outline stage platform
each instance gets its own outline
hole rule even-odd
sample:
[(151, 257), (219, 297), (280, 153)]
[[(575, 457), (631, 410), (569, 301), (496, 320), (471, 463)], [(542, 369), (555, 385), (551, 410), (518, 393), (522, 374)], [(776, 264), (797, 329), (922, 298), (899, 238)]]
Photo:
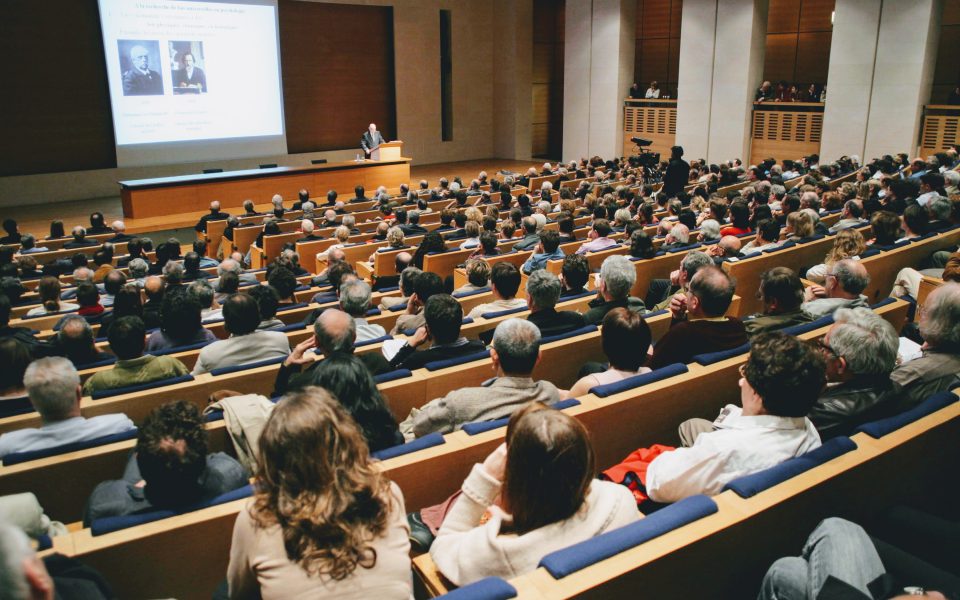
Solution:
[[(98, 211), (103, 213), (108, 224), (118, 218), (123, 219), (127, 227), (127, 232), (133, 234), (166, 231), (193, 227), (206, 210), (178, 212), (176, 218), (161, 215), (152, 217), (124, 219), (119, 184), (116, 196), (58, 203), (48, 203), (3, 209), (3, 217), (12, 217), (18, 221), (21, 232), (29, 232), (41, 239), (48, 234), (50, 221), (56, 219), (62, 220), (68, 232), (76, 224), (88, 226), (90, 213)], [(442, 176), (451, 180), (458, 175), (466, 185), (483, 169), (492, 177), (501, 169), (521, 173), (531, 167), (540, 168), (544, 160), (519, 161), (504, 159), (479, 159), (467, 161), (410, 166), (410, 185), (415, 188), (419, 181), (425, 179), (433, 188)], [(262, 197), (251, 195), (258, 208), (269, 208), (272, 192)], [(315, 197), (325, 197), (327, 189), (310, 189), (311, 195)], [(285, 205), (290, 206), (296, 198), (284, 196)]]

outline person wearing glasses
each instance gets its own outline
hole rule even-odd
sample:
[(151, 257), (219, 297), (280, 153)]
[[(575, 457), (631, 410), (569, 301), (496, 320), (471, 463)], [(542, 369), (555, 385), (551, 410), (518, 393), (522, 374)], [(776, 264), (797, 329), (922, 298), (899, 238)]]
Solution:
[(824, 286), (812, 285), (805, 290), (802, 309), (814, 320), (833, 313), (840, 308), (868, 307), (867, 297), (861, 294), (869, 284), (871, 278), (864, 265), (859, 261), (851, 259), (845, 259), (835, 263), (824, 273)]
[(753, 341), (750, 356), (741, 368), (739, 381), (741, 406), (727, 405), (713, 422), (703, 419), (691, 419), (680, 424), (679, 432), (683, 447), (659, 455), (649, 465), (646, 475), (646, 492), (651, 500), (662, 503), (675, 502), (696, 494), (715, 495), (730, 481), (777, 465), (786, 460), (806, 453), (822, 445), (820, 437), (807, 415), (820, 394), (826, 380), (824, 358), (812, 346), (787, 334), (773, 332), (759, 335)]
[(825, 362), (828, 385), (813, 407), (809, 416), (823, 439), (851, 434), (854, 428), (866, 421), (881, 399), (891, 388), (890, 374), (896, 366), (899, 340), (896, 330), (890, 323), (869, 309), (861, 307), (852, 309), (838, 309), (834, 314), (834, 324), (818, 344)]

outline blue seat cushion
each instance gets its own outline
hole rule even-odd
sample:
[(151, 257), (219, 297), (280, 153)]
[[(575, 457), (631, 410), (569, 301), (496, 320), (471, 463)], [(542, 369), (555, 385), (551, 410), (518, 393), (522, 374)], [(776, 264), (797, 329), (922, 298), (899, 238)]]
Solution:
[(253, 490), (252, 485), (249, 484), (240, 488), (220, 495), (206, 502), (199, 503), (178, 511), (170, 510), (158, 510), (139, 514), (109, 517), (94, 520), (91, 524), (91, 535), (97, 536), (132, 527), (199, 510), (252, 496)]
[(530, 310), (527, 306), (517, 307), (517, 308), (491, 312), (483, 313), (480, 316), (485, 319), (491, 319)]
[(279, 364), (283, 362), (286, 357), (276, 357), (246, 364), (215, 368), (210, 371), (211, 375), (216, 376), (248, 370), (270, 365)]
[(591, 324), (564, 333), (543, 337), (541, 340), (541, 346), (545, 344), (594, 332), (598, 330), (598, 326)]
[(381, 343), (388, 340), (393, 339), (391, 335), (386, 335), (374, 338), (373, 338), (355, 343), (353, 348), (361, 347), (374, 344)]
[(510, 584), (506, 581), (498, 577), (487, 577), (471, 584), (451, 591), (439, 597), (451, 600), (507, 600), (517, 596), (517, 590)]
[(709, 353), (706, 353), (693, 356), (693, 361), (706, 366), (746, 353), (750, 351), (750, 342), (746, 343), (731, 349)]
[(701, 243), (695, 243), (673, 248), (667, 250), (667, 253), (672, 254), (680, 252), (683, 252), (700, 247)]
[(145, 353), (157, 356), (162, 356), (202, 348), (214, 342), (205, 340), (204, 341), (186, 345), (149, 351)]
[(795, 336), (828, 326), (833, 324), (833, 316), (830, 314), (810, 322), (794, 325), (780, 330), (784, 333)]
[(875, 304), (871, 305), (871, 309), (875, 309), (883, 307), (896, 302), (896, 298), (889, 297)]
[(297, 322), (288, 324), (278, 329), (273, 330), (278, 331), (283, 333), (302, 330), (306, 328), (305, 324), (302, 322)]
[(586, 290), (578, 294), (562, 297), (557, 301), (560, 303), (567, 301), (581, 298), (589, 296), (596, 295), (596, 290)]
[(280, 313), (301, 308), (308, 306), (308, 303), (304, 302), (299, 302), (301, 303), (296, 303), (280, 307), (277, 312)]
[(649, 312), (643, 314), (644, 319), (649, 319), (649, 318), (669, 313), (670, 312), (667, 308)]
[(91, 394), (94, 400), (126, 394), (167, 386), (185, 382), (193, 381), (194, 377), (189, 374), (180, 376), (159, 380), (142, 384), (134, 385), (118, 388), (96, 391)]
[[(502, 427), (507, 426), (510, 416), (488, 421), (469, 423), (462, 426), (462, 430), (471, 436)], [(572, 406), (581, 405), (578, 399), (568, 399), (557, 402), (550, 406), (552, 409), (561, 410)]]
[(855, 432), (862, 432), (874, 438), (879, 439), (909, 424), (952, 404), (958, 400), (956, 395), (948, 391), (944, 391), (936, 394), (909, 410), (894, 416), (864, 424), (857, 428)]
[(0, 418), (9, 417), (34, 412), (34, 408), (28, 397), (20, 397), (0, 402)]
[(96, 368), (110, 365), (114, 364), (118, 359), (114, 356), (107, 357), (108, 358), (93, 362), (84, 364), (78, 366), (77, 370), (82, 370)]
[(412, 372), (408, 369), (398, 369), (396, 370), (379, 374), (374, 376), (374, 380), (377, 384), (392, 381), (412, 376)]
[(399, 304), (392, 306), (387, 309), (391, 312), (400, 312), (407, 309), (407, 303), (399, 303)]
[(490, 287), (483, 287), (476, 290), (465, 292), (456, 293), (452, 295), (455, 298), (463, 298), (485, 293), (490, 291)]
[(749, 498), (757, 494), (857, 448), (856, 444), (849, 437), (838, 437), (830, 440), (818, 448), (798, 457), (792, 458), (776, 466), (734, 480), (725, 485), (724, 490), (732, 490), (742, 498)]
[(688, 368), (685, 364), (679, 363), (675, 363), (647, 373), (633, 376), (617, 382), (593, 387), (589, 392), (599, 397), (605, 398), (618, 393), (639, 387), (671, 377), (688, 372)]
[(403, 444), (371, 453), (374, 459), (385, 460), (404, 455), (424, 449), (445, 444), (444, 438), (442, 434), (435, 432)]
[(94, 439), (62, 445), (54, 447), (31, 451), (12, 453), (1, 457), (5, 466), (7, 466), (87, 449), (136, 438), (139, 430), (135, 427), (127, 431), (100, 437)]
[(434, 371), (475, 361), (489, 358), (490, 354), (489, 350), (484, 350), (482, 351), (458, 357), (430, 362), (425, 364), (424, 367), (429, 371)]
[(540, 563), (555, 579), (559, 579), (627, 550), (633, 548), (683, 526), (717, 512), (717, 504), (711, 499), (702, 495), (696, 495), (681, 500), (629, 525), (613, 530), (545, 556)]

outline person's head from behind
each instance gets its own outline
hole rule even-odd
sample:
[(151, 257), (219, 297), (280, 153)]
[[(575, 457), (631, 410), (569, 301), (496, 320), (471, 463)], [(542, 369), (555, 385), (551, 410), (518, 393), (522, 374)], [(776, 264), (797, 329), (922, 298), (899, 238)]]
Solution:
[(114, 269), (105, 276), (103, 281), (105, 292), (114, 297), (126, 283), (127, 279), (123, 272), (118, 270)]
[(606, 258), (601, 265), (600, 276), (600, 291), (607, 300), (621, 300), (627, 298), (636, 281), (636, 271), (632, 262), (624, 256), (615, 255)]
[(44, 423), (58, 422), (79, 415), (79, 401), (82, 394), (79, 376), (75, 367), (68, 359), (61, 357), (50, 357), (36, 360), (27, 367), (23, 375), (23, 381), (32, 405), (40, 415)]
[(848, 381), (858, 376), (875, 377), (887, 377), (896, 365), (899, 343), (897, 332), (890, 323), (866, 307), (840, 308), (833, 313), (834, 323), (819, 344), (823, 351), (826, 367), (826, 374), (828, 381)]
[(347, 578), (359, 567), (372, 568), (378, 557), (369, 542), (385, 532), (390, 507), (389, 483), (371, 462), (368, 447), (361, 430), (347, 411), (330, 393), (319, 387), (309, 387), (286, 396), (271, 413), (260, 437), (256, 471), (257, 485), (251, 515), (262, 526), (279, 525), (282, 530), (288, 557), (308, 573), (325, 575), (337, 581)]
[(5, 600), (52, 600), (57, 596), (55, 586), (43, 561), (37, 555), (26, 533), (17, 526), (0, 521), (0, 589)]
[(960, 353), (960, 283), (948, 282), (936, 288), (927, 298), (920, 315), (919, 325), (920, 333), (927, 345), (941, 352)]
[(164, 295), (160, 309), (161, 331), (172, 341), (178, 345), (183, 345), (193, 341), (201, 327), (201, 312), (203, 307), (194, 295), (187, 293), (173, 293)]
[(802, 239), (813, 236), (815, 231), (815, 226), (813, 220), (807, 212), (801, 210), (800, 211), (792, 212), (787, 216), (787, 225), (790, 229), (791, 233), (794, 237)]
[(353, 318), (362, 318), (370, 307), (371, 293), (371, 288), (365, 281), (358, 279), (354, 279), (341, 285), (339, 297), (341, 309)]
[(91, 326), (84, 318), (76, 315), (65, 317), (57, 334), (57, 344), (67, 358), (74, 362), (80, 363), (92, 361), (96, 355), (96, 350), (94, 344), (94, 334)]
[(291, 300), (298, 285), (296, 277), (292, 271), (285, 267), (281, 266), (272, 270), (268, 278), (268, 284), (277, 291), (282, 300)]
[(905, 209), (902, 216), (902, 220), (904, 229), (908, 234), (916, 236), (922, 235), (926, 233), (929, 222), (929, 214), (924, 208), (917, 204), (910, 204)]
[(795, 337), (779, 332), (761, 333), (752, 340), (750, 356), (741, 371), (740, 387), (742, 404), (745, 415), (767, 414), (784, 417), (805, 417), (819, 396), (826, 382), (824, 359), (811, 345)]
[(491, 285), (495, 295), (506, 300), (513, 299), (518, 291), (521, 278), (518, 268), (514, 264), (504, 261), (496, 263), (491, 270)]
[(80, 307), (93, 307), (99, 305), (99, 293), (95, 285), (91, 282), (87, 281), (83, 281), (78, 284), (76, 298)]
[(491, 358), (494, 365), (503, 375), (529, 377), (532, 373), (541, 356), (540, 349), (541, 334), (536, 325), (524, 319), (510, 318), (500, 323), (494, 333), (491, 351)]
[(125, 316), (138, 316), (142, 317), (142, 303), (140, 291), (135, 285), (129, 285), (121, 288), (115, 295), (113, 307), (114, 318)]
[(15, 235), (18, 231), (18, 225), (15, 219), (9, 218), (5, 218), (2, 225), (5, 232), (9, 235)]
[(444, 292), (444, 285), (443, 280), (438, 274), (430, 272), (421, 272), (416, 277), (414, 283), (414, 293), (420, 305), (424, 305), (433, 296)]
[(395, 429), (396, 424), (369, 370), (360, 359), (348, 353), (339, 353), (323, 359), (313, 371), (312, 383), (330, 392), (354, 418), (362, 429), (367, 440), (382, 439)]
[(688, 313), (694, 316), (714, 318), (723, 316), (729, 307), (735, 291), (735, 284), (731, 277), (724, 271), (714, 266), (705, 266), (700, 268), (690, 280), (686, 297)]
[(145, 346), (145, 327), (142, 319), (135, 316), (126, 316), (115, 320), (109, 329), (108, 340), (111, 350), (120, 360), (132, 360), (142, 356)]
[(544, 269), (540, 269), (531, 273), (527, 280), (526, 286), (527, 302), (532, 310), (544, 310), (553, 308), (559, 299), (561, 292), (561, 283), (558, 277)]
[(602, 346), (612, 368), (624, 371), (637, 372), (645, 363), (652, 338), (651, 330), (645, 320), (640, 314), (618, 306), (606, 314), (602, 323)]
[(792, 270), (786, 267), (774, 267), (762, 273), (758, 296), (763, 304), (763, 313), (770, 315), (787, 313), (798, 310), (803, 301), (804, 290), (802, 282), (797, 274)]
[(212, 286), (205, 280), (198, 280), (191, 283), (187, 289), (187, 293), (197, 300), (202, 309), (207, 309), (211, 307), (215, 298), (215, 292)]
[(239, 293), (231, 296), (223, 303), (223, 314), (226, 331), (232, 335), (246, 335), (255, 331), (260, 324), (260, 313), (256, 300), (247, 294)]
[(321, 313), (314, 323), (314, 332), (318, 350), (328, 357), (338, 354), (349, 354), (353, 353), (356, 334), (356, 326), (352, 317), (343, 311), (335, 309), (327, 309)]
[(824, 287), (829, 297), (834, 298), (844, 298), (851, 299), (856, 298), (866, 289), (870, 282), (870, 276), (863, 264), (859, 260), (845, 259), (837, 262), (829, 267), (825, 275)]
[(874, 244), (885, 246), (893, 245), (900, 236), (901, 226), (900, 218), (895, 213), (888, 211), (877, 211), (871, 218), (871, 227), (874, 237)]
[(60, 303), (61, 285), (58, 277), (49, 276), (41, 278), (38, 288), (39, 298), (44, 308), (49, 312), (57, 312), (60, 308)]
[(200, 410), (192, 403), (182, 400), (161, 405), (149, 413), (140, 426), (136, 448), (136, 460), (145, 483), (144, 493), (148, 501), (156, 508), (179, 508), (198, 501), (202, 492), (201, 478), (206, 469), (207, 439)]
[(514, 412), (509, 421), (506, 436), (507, 453), (501, 497), (504, 509), (512, 515), (514, 532), (520, 535), (571, 517), (582, 507), (595, 472), (594, 452), (586, 429), (580, 421), (560, 411), (551, 409), (538, 402), (532, 402)]
[(279, 305), (280, 297), (276, 290), (270, 285), (260, 285), (251, 287), (248, 293), (254, 299), (257, 304), (261, 321), (267, 321), (273, 319), (276, 315)]
[(562, 281), (566, 289), (573, 290), (580, 290), (587, 284), (590, 272), (589, 265), (586, 257), (578, 254), (568, 254), (564, 259), (561, 270)]
[(455, 342), (460, 336), (463, 317), (463, 309), (459, 302), (448, 294), (439, 293), (432, 296), (427, 300), (424, 310), (424, 314), (427, 331), (435, 344), (447, 344)]
[(23, 343), (12, 337), (2, 337), (0, 341), (0, 360), (4, 366), (0, 371), (0, 394), (5, 395), (19, 394), (24, 385), (24, 374), (32, 360), (30, 349)]
[(482, 259), (468, 259), (465, 265), (465, 269), (468, 283), (477, 288), (485, 287), (489, 285), (490, 271), (489, 263), (483, 260)]

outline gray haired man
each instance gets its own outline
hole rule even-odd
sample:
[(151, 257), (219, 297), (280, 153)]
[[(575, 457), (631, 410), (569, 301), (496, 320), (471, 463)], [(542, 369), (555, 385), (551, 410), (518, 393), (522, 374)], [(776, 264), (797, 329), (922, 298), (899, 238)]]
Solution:
[(382, 326), (368, 323), (365, 318), (366, 313), (370, 307), (371, 295), (371, 288), (364, 280), (352, 279), (341, 285), (339, 298), (341, 309), (352, 317), (356, 331), (356, 337), (355, 342), (360, 342), (385, 336), (386, 332)]

